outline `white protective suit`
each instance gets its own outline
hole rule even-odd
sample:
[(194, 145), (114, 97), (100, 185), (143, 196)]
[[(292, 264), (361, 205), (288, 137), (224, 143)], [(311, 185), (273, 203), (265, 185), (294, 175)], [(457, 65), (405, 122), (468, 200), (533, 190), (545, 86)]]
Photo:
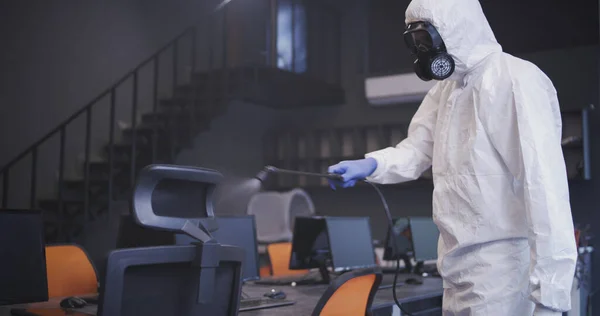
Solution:
[(566, 169), (561, 146), (562, 123), (556, 92), (550, 79), (533, 64), (502, 52), (477, 0), (412, 0), (406, 12), (406, 22), (428, 21), (437, 29), (456, 64), (455, 72), (449, 79), (439, 82), (429, 91), (412, 120), (407, 138), (396, 146), (367, 154), (378, 162), (378, 167), (368, 180), (386, 184), (415, 180), (432, 165), (434, 186), (433, 201), (433, 218), (440, 231), (438, 250), (438, 269), (444, 281), (443, 316), (464, 316), (468, 315), (495, 316), (559, 315), (570, 308), (570, 296), (577, 256), (570, 205)]

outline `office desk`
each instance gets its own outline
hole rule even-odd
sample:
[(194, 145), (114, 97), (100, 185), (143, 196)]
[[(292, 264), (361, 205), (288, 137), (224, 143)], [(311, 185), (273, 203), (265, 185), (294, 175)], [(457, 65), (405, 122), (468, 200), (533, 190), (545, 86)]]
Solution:
[[(296, 304), (288, 306), (260, 310), (241, 312), (240, 316), (270, 315), (285, 316), (302, 316), (311, 314), (318, 301), (327, 288), (327, 285), (297, 286), (298, 287), (286, 286), (271, 286), (251, 284), (247, 284), (243, 286), (243, 293), (250, 297), (261, 297), (272, 289), (280, 290), (285, 292), (288, 299), (296, 301)], [(404, 285), (397, 287), (397, 295), (400, 302), (410, 311), (419, 311), (430, 310), (434, 311), (430, 313), (419, 313), (419, 315), (441, 315), (441, 312), (436, 312), (436, 307), (441, 307), (442, 287), (441, 279), (433, 278), (424, 279), (423, 285)], [(387, 316), (391, 315), (395, 304), (393, 298), (392, 288), (382, 289), (378, 291), (373, 302), (373, 311), (376, 316)], [(57, 307), (61, 299), (52, 299), (48, 302), (32, 304), (29, 306), (40, 308)], [(0, 306), (0, 316), (11, 316), (10, 310), (17, 306)], [(384, 275), (382, 284), (391, 284), (394, 275)], [(399, 283), (404, 281), (407, 275), (399, 275)]]
[[(327, 288), (327, 285), (301, 286), (271, 286), (251, 284), (246, 284), (243, 288), (244, 293), (250, 297), (259, 297), (273, 289), (280, 290), (286, 293), (287, 299), (296, 301), (296, 304), (288, 306), (253, 311), (241, 312), (240, 316), (270, 315), (295, 316), (311, 315), (311, 314), (318, 301)], [(404, 285), (397, 287), (397, 296), (399, 301), (410, 311), (422, 311), (431, 310), (431, 313), (418, 314), (421, 315), (442, 315), (438, 308), (441, 308), (442, 286), (441, 278), (425, 278), (423, 285)], [(391, 315), (395, 304), (394, 302), (392, 288), (384, 289), (378, 291), (373, 302), (373, 309), (375, 316)], [(386, 274), (383, 278), (383, 284), (391, 284), (394, 276)], [(407, 275), (399, 275), (399, 283), (403, 282)]]
[[(21, 308), (26, 309), (24, 308), (47, 309), (55, 309), (59, 307), (60, 301), (64, 298), (52, 298), (45, 302), (36, 303), (28, 304), (24, 304), (5, 306), (0, 306), (0, 316), (11, 316), (11, 309), (16, 308)], [(96, 305), (89, 305), (81, 309), (81, 313), (72, 314), (75, 316), (94, 315), (96, 312)], [(93, 296), (91, 295), (85, 295), (88, 296)]]

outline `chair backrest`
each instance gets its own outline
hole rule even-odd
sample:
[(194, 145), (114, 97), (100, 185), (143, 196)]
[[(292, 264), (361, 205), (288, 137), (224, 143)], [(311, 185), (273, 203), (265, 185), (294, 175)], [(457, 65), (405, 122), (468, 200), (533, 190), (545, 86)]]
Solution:
[(275, 243), (267, 245), (267, 251), (271, 267), (271, 271), (273, 276), (278, 276), (293, 275), (304, 274), (308, 273), (308, 270), (290, 270), (289, 267), (290, 259), (292, 248), (292, 242), (286, 242), (284, 243)]
[(354, 316), (358, 316), (371, 315), (371, 305), (376, 292), (381, 282), (382, 275), (381, 272), (375, 269), (363, 269), (346, 273), (334, 280), (322, 296), (313, 311), (312, 316), (331, 316), (335, 315)]
[[(243, 264), (245, 253), (242, 248), (211, 243), (202, 245), (162, 246), (143, 248), (132, 248), (113, 251), (108, 257), (106, 281), (102, 285), (98, 315), (113, 316), (143, 315), (148, 316), (190, 316), (194, 315), (235, 316), (238, 312), (241, 290), (241, 268)], [(207, 274), (212, 277), (204, 278)]]
[(138, 177), (134, 191), (132, 202), (133, 215), (136, 223), (144, 227), (178, 233), (185, 233), (203, 242), (211, 239), (210, 233), (218, 229), (213, 210), (213, 198), (216, 187), (223, 177), (218, 171), (204, 168), (172, 165), (149, 165), (142, 169)]
[(310, 216), (314, 214), (314, 205), (309, 195), (304, 191), (300, 189), (295, 189), (288, 192), (262, 192), (253, 196), (248, 203), (247, 214), (255, 216), (257, 227), (257, 237), (259, 243), (271, 243), (291, 241), (294, 224), (294, 219), (298, 216)]
[(98, 284), (97, 273), (93, 264), (84, 250), (79, 245), (51, 245), (46, 247), (46, 260), (48, 284), (48, 291), (49, 297), (57, 297), (72, 296), (97, 293), (98, 289)]

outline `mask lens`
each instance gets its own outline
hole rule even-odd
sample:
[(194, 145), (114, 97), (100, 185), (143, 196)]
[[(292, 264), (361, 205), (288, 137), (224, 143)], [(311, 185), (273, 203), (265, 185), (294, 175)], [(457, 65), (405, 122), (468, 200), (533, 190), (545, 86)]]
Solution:
[(404, 39), (405, 39), (405, 43), (410, 50), (415, 54), (419, 52), (428, 52), (432, 48), (433, 44), (432, 40), (429, 34), (425, 31), (416, 31), (410, 32), (405, 34)]

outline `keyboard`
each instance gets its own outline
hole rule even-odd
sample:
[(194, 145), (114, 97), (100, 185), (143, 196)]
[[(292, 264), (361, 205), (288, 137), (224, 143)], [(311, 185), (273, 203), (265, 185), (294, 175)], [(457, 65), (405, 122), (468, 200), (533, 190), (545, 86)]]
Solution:
[(285, 306), (291, 305), (295, 304), (295, 301), (284, 299), (259, 298), (258, 298), (249, 298), (240, 300), (240, 306), (239, 311), (247, 311)]

